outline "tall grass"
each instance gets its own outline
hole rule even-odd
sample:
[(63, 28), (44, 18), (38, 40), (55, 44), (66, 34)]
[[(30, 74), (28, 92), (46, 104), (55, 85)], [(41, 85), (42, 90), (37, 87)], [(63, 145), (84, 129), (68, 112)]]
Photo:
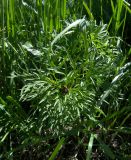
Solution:
[[(0, 5), (1, 8), (0, 13), (0, 35), (1, 39), (0, 44), (0, 50), (1, 54), (0, 59), (0, 150), (0, 159), (22, 159), (28, 156), (31, 159), (51, 159), (67, 157), (66, 152), (66, 144), (70, 146), (68, 152), (70, 155), (70, 149), (73, 145), (74, 152), (72, 152), (71, 159), (76, 156), (85, 159), (92, 159), (94, 155), (101, 155), (101, 158), (120, 159), (130, 158), (129, 142), (131, 131), (130, 119), (131, 111), (131, 98), (130, 91), (131, 87), (130, 78), (131, 74), (130, 51), (130, 45), (123, 41), (122, 38), (126, 39), (125, 34), (127, 19), (131, 12), (130, 5), (127, 1), (119, 0), (88, 0), (71, 1), (69, 0), (38, 0), (34, 1), (26, 0), (1, 0)], [(81, 146), (83, 153), (79, 153)]]

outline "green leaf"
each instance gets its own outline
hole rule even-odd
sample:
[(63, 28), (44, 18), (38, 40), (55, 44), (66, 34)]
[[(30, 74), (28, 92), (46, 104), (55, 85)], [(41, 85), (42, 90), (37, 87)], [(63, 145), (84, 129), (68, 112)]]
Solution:
[(60, 33), (59, 33), (51, 43), (51, 46), (55, 45), (53, 44), (55, 43), (62, 37), (71, 29), (78, 26), (80, 24), (84, 22), (86, 20), (84, 19), (80, 19), (76, 20), (76, 21), (72, 23), (68, 26)]
[(3, 143), (7, 136), (9, 135), (10, 131), (6, 133), (0, 141), (0, 144)]
[(0, 103), (5, 106), (8, 104), (0, 97)]
[(90, 19), (93, 20), (94, 19), (93, 15), (90, 10), (88, 6), (84, 0), (83, 3), (83, 4), (88, 14)]
[(66, 138), (62, 137), (59, 142), (52, 154), (49, 159), (50, 160), (54, 160), (56, 157), (59, 151), (64, 143), (65, 139)]
[(29, 42), (27, 42), (23, 45), (21, 46), (29, 52), (36, 56), (39, 56), (43, 54), (44, 53), (42, 53), (38, 50), (34, 49), (31, 43)]
[(131, 127), (119, 127), (115, 129), (116, 131), (122, 133), (127, 134), (131, 134)]
[(0, 109), (5, 112), (8, 116), (12, 116), (8, 113), (10, 112), (7, 112), (4, 105), (0, 104)]
[(88, 145), (87, 157), (86, 160), (90, 160), (91, 158), (92, 149), (94, 140), (94, 134), (91, 134), (90, 139)]
[(97, 141), (98, 141), (101, 148), (107, 156), (111, 158), (111, 159), (115, 159), (115, 155), (114, 154), (108, 145), (106, 145), (96, 134), (95, 137)]

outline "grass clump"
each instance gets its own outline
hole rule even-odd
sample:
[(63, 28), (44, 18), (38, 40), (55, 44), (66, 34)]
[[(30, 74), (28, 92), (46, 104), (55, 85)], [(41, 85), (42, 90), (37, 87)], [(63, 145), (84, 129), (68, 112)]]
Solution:
[(92, 121), (96, 119), (97, 112), (100, 112), (100, 114), (105, 115), (101, 110), (101, 106), (99, 106), (99, 102), (102, 95), (106, 86), (110, 84), (116, 71), (116, 67), (119, 63), (118, 57), (122, 55), (119, 47), (120, 46), (116, 47), (116, 40), (108, 35), (108, 33), (106, 29), (106, 25), (97, 26), (95, 22), (89, 21), (82, 19), (76, 27), (66, 31), (52, 46), (47, 49), (47, 53), (42, 53), (44, 57), (46, 54), (47, 58), (44, 64), (44, 68), (38, 68), (31, 73), (25, 81), (27, 82), (24, 86), (21, 91), (21, 100), (34, 100), (38, 102), (39, 118), (40, 124), (39, 128), (44, 129), (49, 123), (50, 132), (58, 135), (66, 133), (66, 130), (72, 130), (75, 125), (79, 125), (81, 122), (81, 117), (85, 118)]

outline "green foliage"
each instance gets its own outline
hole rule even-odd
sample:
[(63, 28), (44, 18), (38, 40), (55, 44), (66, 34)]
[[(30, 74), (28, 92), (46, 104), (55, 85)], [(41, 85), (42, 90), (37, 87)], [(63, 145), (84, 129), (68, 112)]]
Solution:
[(87, 158), (85, 159), (90, 160), (92, 151), (93, 143), (94, 139), (94, 135), (92, 134), (91, 133), (90, 139), (88, 145), (88, 147)]
[[(21, 100), (28, 101), (33, 99), (37, 101), (40, 114), (39, 118), (41, 126), (39, 126), (41, 129), (46, 127), (44, 125), (49, 123), (49, 127), (53, 133), (59, 135), (71, 130), (74, 125), (79, 125), (81, 122), (81, 116), (85, 117), (84, 118), (96, 121), (96, 113), (99, 112), (104, 114), (101, 110), (100, 106), (98, 106), (100, 97), (102, 93), (100, 91), (100, 87), (104, 85), (105, 81), (112, 80), (113, 76), (111, 75), (115, 74), (117, 64), (119, 63), (118, 58), (121, 54), (120, 47), (116, 48), (116, 43), (114, 39), (109, 36), (105, 25), (97, 26), (94, 22), (90, 22), (83, 19), (72, 23), (53, 40), (51, 44), (51, 50), (49, 46), (48, 58), (45, 62), (44, 68), (34, 69), (32, 73), (29, 74), (27, 79), (25, 78), (26, 83), (21, 91)], [(70, 43), (70, 38), (72, 40)]]
[[(92, 159), (95, 154), (99, 154), (104, 159), (130, 159), (130, 149), (131, 143), (129, 142), (131, 131), (130, 119), (131, 113), (131, 96), (130, 92), (131, 88), (131, 67), (130, 58), (131, 52), (130, 45), (123, 41), (122, 38), (126, 39), (127, 21), (130, 25), (128, 18), (131, 12), (129, 3), (124, 0), (88, 0), (74, 0), (70, 1), (64, 0), (37, 0), (32, 2), (31, 0), (2, 0), (0, 3), (1, 10), (0, 11), (0, 50), (1, 54), (0, 59), (0, 152), (0, 159), (23, 159), (23, 157), (30, 157), (30, 159), (48, 159), (63, 158), (71, 151), (69, 146), (68, 153), (64, 154), (66, 144), (74, 144), (76, 149), (72, 154), (71, 158), (80, 155), (79, 150), (82, 146), (83, 155), (79, 159)], [(117, 140), (118, 144), (114, 145)]]
[(61, 138), (59, 142), (54, 151), (49, 159), (50, 160), (54, 160), (59, 152), (59, 150), (60, 150), (62, 145), (63, 145), (65, 138)]

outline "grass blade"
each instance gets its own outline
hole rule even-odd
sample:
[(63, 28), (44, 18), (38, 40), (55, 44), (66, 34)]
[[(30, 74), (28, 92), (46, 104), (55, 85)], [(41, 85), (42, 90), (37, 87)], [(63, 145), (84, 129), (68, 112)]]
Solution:
[(88, 146), (87, 156), (86, 160), (90, 160), (92, 151), (93, 143), (94, 139), (94, 135), (92, 134), (91, 134)]
[(94, 18), (89, 8), (85, 2), (84, 0), (83, 3), (83, 4), (88, 14), (90, 19), (93, 20)]
[(70, 30), (71, 28), (76, 27), (76, 26), (84, 21), (84, 19), (79, 19), (77, 20), (69, 25), (69, 26), (64, 29), (61, 33), (57, 35), (53, 41), (51, 42), (51, 46), (55, 45), (53, 44), (56, 43), (58, 39), (59, 39), (66, 34), (66, 32)]
[(59, 142), (52, 154), (49, 159), (50, 160), (54, 160), (56, 157), (59, 151), (64, 143), (65, 139), (66, 138), (62, 137)]
[(115, 155), (114, 154), (108, 145), (106, 145), (96, 134), (95, 137), (96, 139), (99, 143), (101, 148), (107, 156), (108, 156), (112, 159), (115, 159)]

